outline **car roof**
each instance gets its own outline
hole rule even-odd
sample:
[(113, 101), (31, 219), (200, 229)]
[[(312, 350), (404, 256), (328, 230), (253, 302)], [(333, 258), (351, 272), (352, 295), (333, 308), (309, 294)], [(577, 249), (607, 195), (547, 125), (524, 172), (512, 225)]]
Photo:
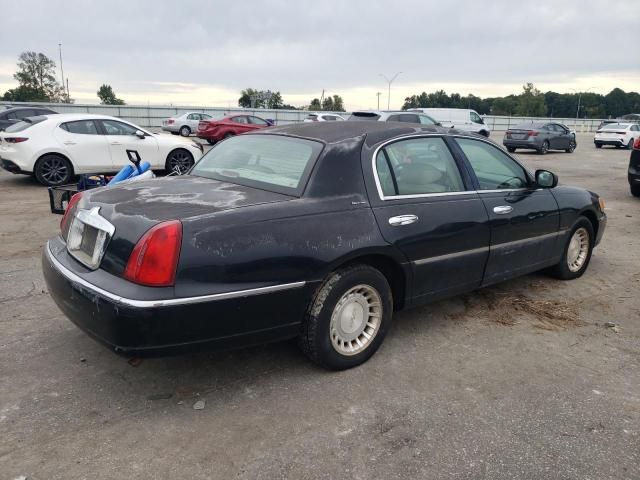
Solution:
[(31, 110), (36, 109), (53, 111), (51, 108), (42, 106), (20, 106), (16, 107), (10, 107), (1, 111), (4, 113), (23, 110)]
[(387, 140), (398, 136), (425, 133), (453, 134), (484, 138), (478, 135), (451, 129), (429, 125), (427, 126), (415, 125), (404, 122), (378, 122), (344, 121), (342, 122), (313, 122), (290, 124), (256, 131), (249, 134), (278, 134), (294, 136), (328, 143), (336, 143), (349, 140), (366, 135), (371, 137), (377, 142)]
[(63, 122), (79, 120), (89, 120), (104, 119), (122, 121), (128, 123), (132, 122), (115, 117), (104, 115), (85, 113), (64, 113), (62, 114), (55, 114), (55, 118), (52, 113), (51, 115), (41, 115), (46, 117), (50, 120), (54, 120), (58, 122)]

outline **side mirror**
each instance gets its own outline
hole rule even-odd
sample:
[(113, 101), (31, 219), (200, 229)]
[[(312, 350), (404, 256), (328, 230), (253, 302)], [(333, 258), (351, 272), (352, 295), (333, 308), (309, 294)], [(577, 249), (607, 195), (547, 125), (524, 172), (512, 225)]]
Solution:
[(535, 177), (536, 185), (541, 188), (553, 188), (557, 186), (558, 182), (558, 177), (553, 173), (549, 171), (545, 170), (536, 170)]
[(140, 130), (136, 130), (135, 134), (138, 138), (143, 139), (145, 138), (145, 133)]

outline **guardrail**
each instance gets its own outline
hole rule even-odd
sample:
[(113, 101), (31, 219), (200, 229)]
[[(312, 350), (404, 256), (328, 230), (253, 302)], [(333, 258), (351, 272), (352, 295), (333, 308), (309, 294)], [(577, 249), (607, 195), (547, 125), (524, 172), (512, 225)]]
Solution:
[[(216, 119), (232, 114), (244, 113), (274, 120), (276, 124), (301, 123), (309, 113), (318, 113), (301, 110), (288, 110), (254, 109), (213, 107), (138, 105), (126, 105), (120, 106), (92, 104), (31, 103), (26, 105), (36, 105), (48, 107), (60, 113), (87, 113), (107, 115), (118, 117), (144, 127), (151, 128), (161, 128), (163, 119), (189, 112), (207, 113)], [(579, 133), (595, 132), (602, 119), (553, 118), (535, 117), (495, 116), (487, 115), (483, 117), (485, 122), (492, 131), (504, 131), (520, 123), (532, 121), (555, 121), (563, 124)], [(334, 113), (347, 117), (349, 112), (324, 112), (328, 113)], [(20, 105), (20, 102), (0, 102), (0, 104)]]

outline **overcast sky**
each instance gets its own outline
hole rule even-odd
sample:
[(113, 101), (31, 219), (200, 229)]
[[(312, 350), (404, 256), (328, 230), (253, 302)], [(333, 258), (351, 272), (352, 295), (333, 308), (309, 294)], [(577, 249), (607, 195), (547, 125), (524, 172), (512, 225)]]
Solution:
[(63, 43), (64, 75), (69, 78), (71, 96), (79, 103), (97, 103), (96, 91), (102, 83), (108, 83), (126, 103), (223, 106), (236, 105), (240, 90), (248, 87), (281, 91), (286, 103), (305, 105), (325, 89), (328, 94), (341, 94), (348, 109), (376, 108), (376, 92), (381, 91), (381, 106), (387, 106), (387, 85), (380, 72), (390, 77), (402, 70), (392, 87), (391, 108), (400, 108), (406, 95), (440, 89), (465, 95), (494, 96), (520, 92), (522, 83), (530, 81), (542, 90), (569, 92), (571, 88), (606, 93), (618, 85), (625, 90), (640, 91), (640, 52), (638, 30), (640, 23), (640, 0), (590, 1), (446, 1), (406, 0), (384, 1), (275, 0), (265, 1), (111, 0), (107, 2), (33, 0), (2, 2), (2, 39), (0, 43), (0, 93), (17, 85), (12, 77), (18, 55), (25, 50), (41, 51), (58, 62), (58, 41)]

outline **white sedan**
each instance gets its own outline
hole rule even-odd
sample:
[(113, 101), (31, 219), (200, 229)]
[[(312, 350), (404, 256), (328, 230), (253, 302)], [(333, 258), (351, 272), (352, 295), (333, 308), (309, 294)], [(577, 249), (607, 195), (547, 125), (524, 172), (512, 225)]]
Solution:
[(186, 173), (202, 155), (202, 146), (198, 143), (172, 135), (155, 134), (124, 120), (108, 116), (89, 114), (57, 114), (57, 115), (33, 117), (8, 127), (6, 131), (0, 133), (0, 164), (6, 170), (13, 173), (33, 174), (41, 184), (51, 186), (69, 184), (75, 174), (117, 172), (128, 163), (127, 150), (136, 150), (142, 159), (150, 163), (152, 169), (171, 171), (181, 174)]
[(213, 117), (209, 114), (194, 112), (189, 112), (181, 115), (163, 120), (162, 125), (162, 130), (167, 131), (175, 135), (179, 134), (185, 137), (187, 137), (193, 134), (197, 133), (200, 120), (201, 121), (211, 120)]
[(594, 143), (596, 148), (600, 148), (604, 145), (612, 145), (618, 147), (625, 147), (629, 149), (632, 149), (635, 140), (640, 138), (640, 125), (635, 123), (609, 123), (598, 129), (594, 137)]
[(345, 119), (341, 115), (335, 114), (311, 113), (302, 121), (305, 122), (316, 122), (321, 121), (319, 122), (330, 121), (344, 121)]

